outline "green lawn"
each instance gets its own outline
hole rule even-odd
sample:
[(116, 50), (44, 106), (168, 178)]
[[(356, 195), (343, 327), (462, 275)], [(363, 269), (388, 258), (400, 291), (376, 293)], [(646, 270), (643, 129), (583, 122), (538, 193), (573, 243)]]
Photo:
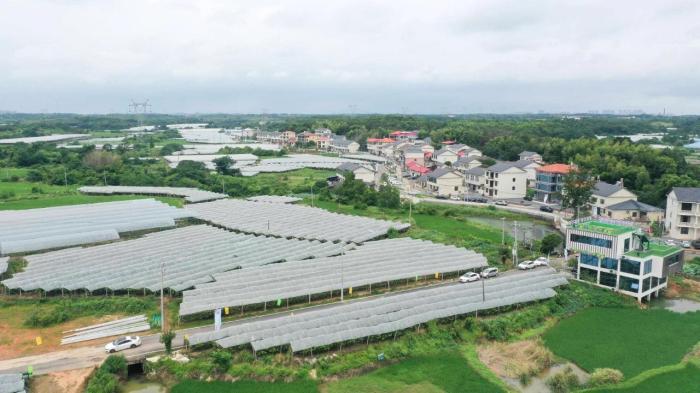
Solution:
[[(141, 195), (114, 195), (100, 196), (86, 195), (79, 193), (77, 185), (61, 186), (39, 183), (21, 182), (0, 182), (0, 210), (19, 210), (69, 205), (149, 198), (149, 197)], [(181, 207), (184, 203), (181, 198), (163, 197), (156, 197), (156, 199), (177, 207)], [(14, 173), (21, 172), (21, 169), (11, 168)]]
[(650, 393), (669, 392), (700, 393), (700, 367), (696, 364), (690, 362), (676, 366), (670, 367), (668, 371), (657, 373), (647, 378), (638, 380), (627, 381), (630, 383), (624, 383), (617, 388), (607, 388), (588, 390), (585, 392), (606, 393)]
[(207, 382), (191, 380), (186, 380), (174, 386), (169, 393), (311, 393), (318, 392), (318, 388), (315, 382), (309, 381), (300, 381), (289, 383), (279, 382), (275, 383), (251, 381), (239, 381), (231, 383), (218, 381), (211, 382)]
[(595, 368), (616, 368), (624, 373), (625, 378), (630, 378), (646, 370), (679, 363), (684, 356), (700, 338), (700, 312), (681, 314), (659, 309), (643, 310), (632, 308), (590, 308), (560, 322), (544, 334), (545, 344), (557, 355), (570, 360), (590, 372)]
[(469, 366), (465, 358), (456, 352), (446, 352), (442, 354), (416, 357), (380, 369), (359, 377), (345, 379), (327, 384), (323, 390), (330, 393), (439, 393), (478, 392), (482, 393), (495, 392), (504, 392), (501, 388), (485, 379)]

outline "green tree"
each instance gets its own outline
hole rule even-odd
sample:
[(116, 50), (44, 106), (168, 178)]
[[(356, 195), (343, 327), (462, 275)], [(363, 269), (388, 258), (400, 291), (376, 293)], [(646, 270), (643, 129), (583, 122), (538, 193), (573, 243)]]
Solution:
[(564, 177), (563, 189), (561, 193), (561, 199), (562, 207), (573, 209), (575, 218), (578, 218), (582, 207), (586, 207), (590, 202), (595, 181), (588, 173), (582, 170), (573, 170)]
[(563, 240), (561, 236), (555, 233), (551, 233), (546, 235), (542, 238), (540, 247), (540, 251), (545, 254), (549, 254), (562, 244)]
[(217, 172), (225, 175), (230, 173), (231, 167), (236, 163), (228, 156), (224, 156), (217, 158), (212, 161), (214, 164)]

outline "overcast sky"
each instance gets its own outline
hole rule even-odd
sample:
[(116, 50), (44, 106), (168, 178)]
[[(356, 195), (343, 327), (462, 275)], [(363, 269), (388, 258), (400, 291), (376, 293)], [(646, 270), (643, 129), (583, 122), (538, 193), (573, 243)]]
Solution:
[(654, 114), (666, 110), (677, 114), (700, 113), (700, 2), (696, 0), (606, 0), (600, 1), (534, 0), (379, 1), (295, 0), (182, 0), (178, 1), (130, 0), (0, 0), (0, 110), (95, 113), (126, 112), (130, 100), (150, 99), (154, 112), (214, 112), (379, 113), (457, 113), (616, 110), (640, 109)]

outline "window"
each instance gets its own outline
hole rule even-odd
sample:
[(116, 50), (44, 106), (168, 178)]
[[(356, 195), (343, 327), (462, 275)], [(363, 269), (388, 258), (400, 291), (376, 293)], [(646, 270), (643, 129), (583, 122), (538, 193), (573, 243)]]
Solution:
[(600, 247), (608, 248), (612, 248), (612, 240), (596, 238), (584, 235), (575, 234), (571, 233), (570, 236), (570, 241), (575, 242), (587, 244)]
[(681, 210), (685, 211), (689, 211), (692, 210), (692, 203), (682, 203), (681, 206)]
[(512, 188), (512, 191), (515, 191), (516, 187), (514, 185)]
[(649, 290), (650, 289), (650, 285), (651, 279), (649, 276), (648, 278), (644, 279), (642, 283), (643, 283), (642, 290), (642, 292), (645, 292)]
[(632, 212), (632, 217), (637, 217), (637, 212)]
[(633, 292), (637, 293), (639, 290), (639, 280), (623, 276), (620, 276), (619, 279), (620, 280), (620, 284), (619, 289), (631, 292)]
[(656, 277), (651, 277), (651, 287), (653, 288), (657, 287), (659, 283), (659, 279)]
[(637, 275), (641, 274), (640, 273), (640, 262), (636, 261), (630, 260), (623, 258), (621, 261), (621, 271), (627, 273)]
[(689, 228), (687, 227), (681, 227), (680, 229), (680, 233), (685, 235), (689, 233)]
[(515, 182), (516, 182), (516, 178), (512, 178), (512, 181)]
[(598, 266), (599, 261), (598, 257), (594, 256), (595, 255), (586, 254), (582, 253), (580, 256), (580, 263), (583, 264), (593, 266)]
[(604, 202), (605, 204), (604, 199), (599, 199), (600, 204), (604, 204)]
[(602, 285), (615, 288), (616, 284), (616, 275), (614, 274), (604, 272), (600, 272), (600, 275), (599, 284)]
[(690, 216), (685, 215), (681, 215), (680, 218), (680, 222), (683, 223), (689, 223), (690, 221)]
[(644, 273), (645, 275), (650, 273), (652, 269), (652, 261), (650, 260), (648, 260), (644, 262)]
[(458, 191), (458, 186), (455, 186), (454, 189), (454, 191)]
[(624, 252), (625, 252), (629, 251), (630, 245), (630, 239), (628, 238), (624, 240)]
[(601, 261), (600, 267), (604, 268), (616, 270), (617, 270), (618, 266), (618, 262), (616, 259), (604, 257)]
[(581, 280), (590, 282), (595, 283), (597, 282), (597, 271), (594, 270), (581, 267), (580, 270), (579, 279)]

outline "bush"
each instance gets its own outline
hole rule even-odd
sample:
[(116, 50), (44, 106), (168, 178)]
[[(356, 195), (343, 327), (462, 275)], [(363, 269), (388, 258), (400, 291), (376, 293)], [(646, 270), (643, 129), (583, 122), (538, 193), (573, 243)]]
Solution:
[(118, 380), (116, 376), (103, 370), (100, 368), (91, 378), (86, 389), (86, 393), (114, 393), (118, 392), (119, 384)]
[(597, 368), (591, 373), (589, 382), (590, 386), (595, 387), (605, 385), (621, 383), (624, 378), (623, 373), (617, 369), (607, 368)]
[(76, 299), (63, 299), (56, 302), (54, 308), (37, 308), (24, 320), (24, 326), (33, 328), (42, 327), (47, 327), (62, 323), (79, 317), (91, 315), (101, 315), (113, 313), (124, 313), (132, 315), (142, 313), (150, 309), (154, 304), (152, 299), (132, 297), (126, 298), (114, 297), (116, 298), (88, 298), (80, 300)]
[(128, 366), (127, 361), (123, 355), (109, 355), (100, 367), (100, 370), (110, 373), (123, 378), (127, 378)]
[(176, 335), (176, 333), (172, 331), (169, 331), (162, 333), (160, 337), (160, 342), (164, 344), (166, 353), (169, 354), (172, 352), (172, 341)]
[(219, 373), (224, 373), (228, 371), (232, 364), (232, 355), (229, 351), (223, 350), (215, 350), (211, 354), (212, 361)]
[(566, 393), (574, 389), (579, 386), (578, 378), (574, 373), (571, 367), (567, 367), (567, 368), (551, 377), (546, 381), (546, 385), (550, 388), (551, 392), (556, 393)]

